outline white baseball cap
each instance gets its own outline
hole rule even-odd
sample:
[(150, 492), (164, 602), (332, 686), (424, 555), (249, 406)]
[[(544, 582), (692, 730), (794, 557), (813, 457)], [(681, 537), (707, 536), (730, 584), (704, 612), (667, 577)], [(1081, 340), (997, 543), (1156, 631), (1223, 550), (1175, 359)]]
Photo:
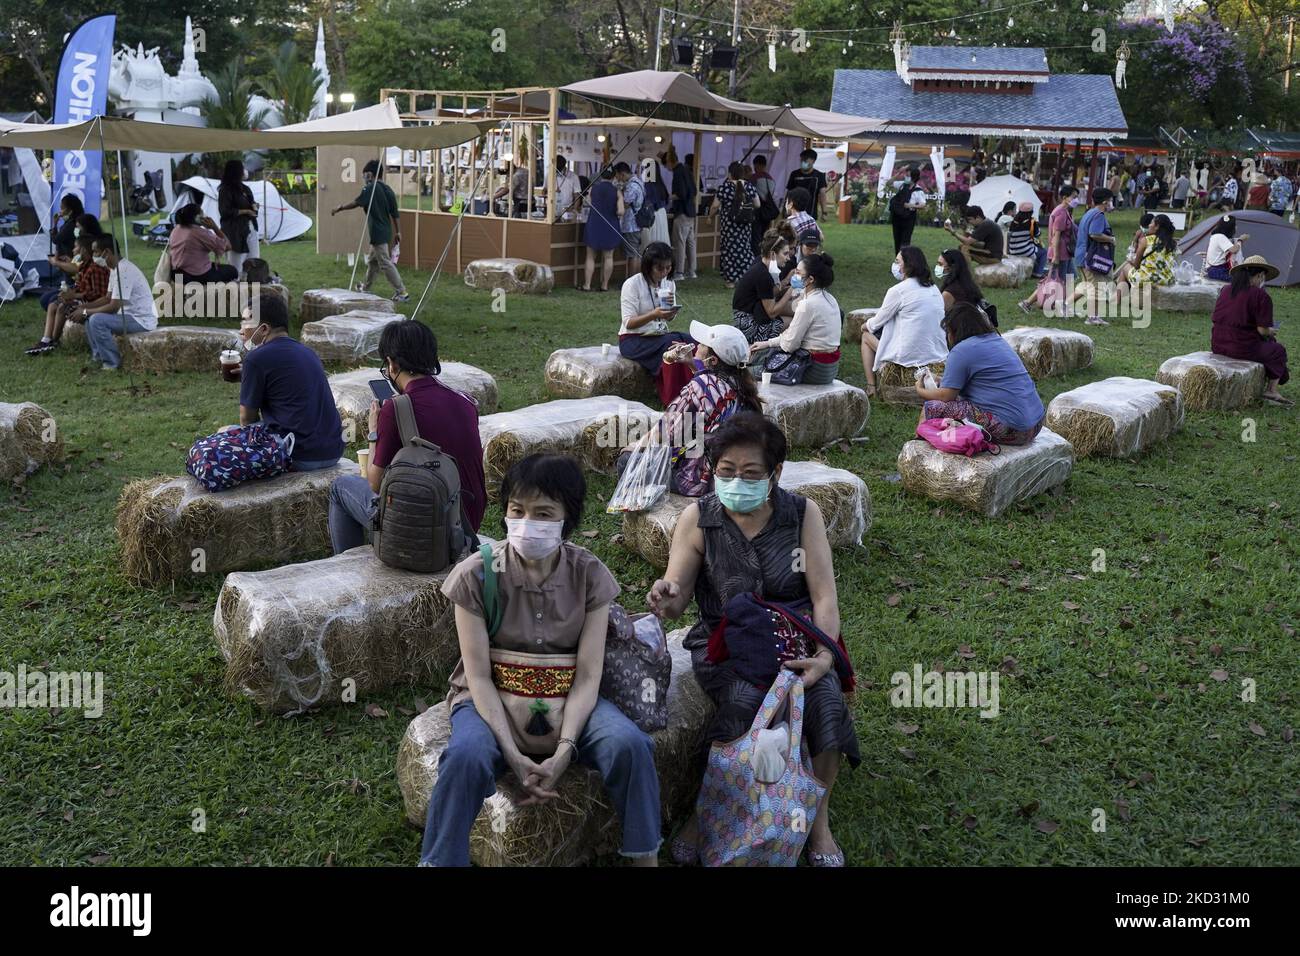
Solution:
[(707, 346), (725, 363), (732, 366), (741, 367), (747, 365), (750, 351), (749, 343), (740, 329), (733, 325), (720, 325), (710, 326), (698, 321), (692, 321), (690, 327), (690, 335), (696, 342)]

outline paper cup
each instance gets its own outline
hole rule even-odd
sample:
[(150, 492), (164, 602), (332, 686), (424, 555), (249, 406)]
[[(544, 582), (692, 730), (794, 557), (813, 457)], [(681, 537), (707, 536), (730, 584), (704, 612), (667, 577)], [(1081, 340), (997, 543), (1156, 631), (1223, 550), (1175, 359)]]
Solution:
[(364, 477), (368, 468), (370, 452), (368, 448), (362, 449), (357, 452), (357, 460)]
[(602, 349), (602, 357), (608, 358), (611, 350), (611, 345), (608, 343), (603, 343), (601, 347)]
[(772, 372), (762, 372), (761, 381), (762, 387), (766, 388), (770, 386), (772, 381)]

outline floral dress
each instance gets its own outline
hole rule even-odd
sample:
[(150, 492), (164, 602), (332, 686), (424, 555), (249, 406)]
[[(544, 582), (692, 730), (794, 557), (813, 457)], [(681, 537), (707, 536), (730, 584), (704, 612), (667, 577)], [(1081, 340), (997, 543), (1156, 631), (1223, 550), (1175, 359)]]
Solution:
[(1162, 286), (1172, 286), (1176, 281), (1174, 270), (1175, 266), (1173, 255), (1167, 251), (1153, 248), (1149, 248), (1133, 274), (1133, 281)]
[[(752, 206), (759, 196), (753, 184), (747, 181), (741, 182), (726, 180), (718, 187), (716, 195), (720, 210), (719, 220), (720, 226), (721, 272), (726, 282), (734, 283), (747, 271), (755, 258), (751, 241), (752, 235), (752, 223), (738, 223), (732, 219), (732, 211), (738, 187), (744, 190), (744, 194), (740, 201), (742, 206)], [(756, 217), (759, 210), (753, 209)]]

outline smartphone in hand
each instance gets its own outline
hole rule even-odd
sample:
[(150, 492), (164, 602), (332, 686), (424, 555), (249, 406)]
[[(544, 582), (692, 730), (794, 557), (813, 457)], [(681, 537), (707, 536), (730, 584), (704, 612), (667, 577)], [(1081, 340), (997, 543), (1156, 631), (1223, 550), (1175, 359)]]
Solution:
[(370, 380), (368, 384), (376, 399), (381, 403), (397, 394), (387, 379), (380, 378), (374, 380)]

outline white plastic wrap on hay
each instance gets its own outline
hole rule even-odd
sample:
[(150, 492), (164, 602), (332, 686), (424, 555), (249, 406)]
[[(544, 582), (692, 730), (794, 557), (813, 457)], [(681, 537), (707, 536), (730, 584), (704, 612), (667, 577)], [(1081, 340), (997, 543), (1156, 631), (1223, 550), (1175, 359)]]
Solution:
[[(916, 367), (904, 367), (891, 362), (886, 362), (876, 371), (877, 391), (876, 396), (883, 404), (921, 407), (924, 401), (916, 390)], [(941, 381), (946, 362), (940, 361), (928, 365), (932, 377), (936, 384)]]
[(449, 672), (460, 654), (452, 604), (439, 590), (448, 574), (417, 574), (382, 565), (368, 544), (328, 558), (257, 572), (233, 572), (226, 577), (213, 616), (214, 637), (227, 662), (226, 683), (228, 691), (248, 697), (266, 711), (292, 714), (317, 706), (342, 703), (345, 690), (356, 692), (350, 701), (364, 701), (366, 695), (398, 684), (433, 681)]
[[(575, 763), (559, 781), (559, 797), (539, 805), (517, 806), (513, 803), (514, 782), (509, 772), (498, 779), (498, 791), (486, 800), (470, 834), (471, 862), (481, 866), (577, 866), (617, 852), (621, 837), (620, 825), (599, 776), (591, 769)], [(667, 635), (673, 664), (668, 696), (669, 726), (652, 734), (665, 830), (687, 815), (695, 802), (702, 771), (703, 736), (714, 707), (694, 678), (689, 653), (681, 644), (688, 629), (682, 628)], [(423, 828), (432, 790), (438, 776), (438, 762), (450, 738), (450, 717), (445, 701), (413, 719), (399, 747), (396, 774), (408, 823)]]
[(1040, 494), (1067, 481), (1074, 465), (1074, 452), (1069, 442), (1045, 427), (1030, 445), (1024, 446), (1003, 446), (999, 455), (984, 453), (973, 458), (942, 452), (920, 439), (906, 442), (897, 460), (902, 486), (909, 492), (940, 501), (950, 501), (989, 517), (997, 517), (1014, 504)]
[(616, 346), (612, 346), (608, 355), (604, 355), (601, 346), (554, 350), (547, 361), (544, 374), (547, 393), (559, 398), (585, 398), (595, 395), (616, 395), (640, 401), (653, 400), (657, 395), (653, 378), (642, 367), (621, 355)]
[(1032, 276), (1035, 264), (1035, 260), (1029, 257), (1008, 255), (1004, 257), (1003, 261), (1010, 264), (1017, 270), (1022, 282)]
[(388, 312), (359, 310), (328, 317), (303, 325), (300, 337), (302, 343), (317, 353), (324, 364), (352, 363), (378, 359), (379, 338), (385, 326), (400, 317)]
[(328, 316), (339, 315), (356, 310), (375, 312), (395, 313), (392, 301), (382, 296), (365, 292), (359, 292), (336, 288), (306, 290), (302, 295), (299, 316), (300, 323), (304, 324), (318, 321)]
[(862, 331), (868, 321), (879, 309), (875, 308), (865, 308), (850, 311), (846, 314), (842, 338), (843, 343), (861, 342)]
[(550, 292), (554, 286), (554, 274), (550, 266), (519, 258), (476, 259), (467, 265), (464, 274), (465, 285), (475, 289), (486, 290), (504, 289), (507, 293), (542, 294)]
[(317, 471), (293, 472), (271, 479), (249, 482), (220, 493), (209, 493), (190, 476), (138, 480), (125, 487), (117, 505), (116, 528), (123, 554), (124, 574), (138, 584), (155, 585), (189, 575), (221, 574), (256, 566), (318, 557), (331, 551), (327, 520), (330, 483), (342, 475), (359, 475), (359, 465), (350, 459), (341, 459), (336, 466)]
[[(789, 461), (784, 464), (779, 484), (784, 490), (815, 500), (822, 512), (831, 546), (835, 548), (858, 546), (872, 521), (870, 493), (864, 481), (854, 473), (813, 461)], [(624, 514), (623, 544), (657, 568), (666, 569), (673, 532), (682, 513), (695, 499), (669, 493), (653, 510)]]
[(1090, 337), (1080, 332), (1051, 328), (1019, 327), (1003, 333), (1003, 338), (1017, 352), (1029, 373), (1036, 379), (1061, 375), (1091, 366), (1094, 359), (1094, 343)]
[(1265, 388), (1266, 378), (1264, 366), (1255, 362), (1235, 359), (1209, 352), (1202, 351), (1169, 358), (1161, 365), (1157, 374), (1157, 382), (1177, 387), (1182, 395), (1185, 407), (1192, 410), (1230, 410), (1244, 407), (1258, 401)]
[(54, 419), (40, 406), (32, 402), (16, 403), (0, 403), (0, 482), (34, 473), (42, 465), (60, 460), (63, 455), (63, 441)]
[(1068, 439), (1080, 457), (1094, 456), (1127, 457), (1136, 455), (1170, 436), (1183, 426), (1185, 414), (1182, 398), (1177, 389), (1154, 381), (1125, 377), (1111, 377), (1060, 394), (1051, 401), (1047, 411), (1046, 425)]
[(1153, 285), (1152, 304), (1155, 309), (1171, 311), (1213, 313), (1219, 294), (1226, 284), (1197, 277), (1196, 281), (1188, 283), (1180, 283), (1169, 286)]
[(489, 497), (494, 499), (501, 479), (512, 465), (534, 453), (567, 454), (582, 460), (582, 436), (588, 426), (606, 420), (612, 416), (632, 414), (650, 416), (652, 411), (648, 406), (616, 396), (593, 396), (586, 399), (557, 400), (479, 418), (479, 425)]
[(972, 264), (974, 276), (976, 283), (983, 288), (1015, 288), (1023, 282), (1027, 273), (1022, 272), (1022, 268), (1013, 261), (1005, 258), (1000, 262), (988, 264)]
[[(370, 403), (375, 398), (368, 383), (381, 377), (377, 368), (364, 368), (329, 375), (328, 382), (346, 433), (351, 422), (354, 440), (361, 440), (367, 432)], [(495, 413), (498, 403), (497, 387), (493, 377), (477, 367), (459, 362), (441, 361), (442, 372), (439, 379), (442, 383), (469, 396), (478, 404), (480, 416)]]
[(618, 458), (625, 447), (639, 445), (648, 435), (657, 434), (656, 427), (664, 414), (637, 403), (629, 403), (628, 409), (624, 412), (602, 418), (585, 427), (579, 438), (576, 454), (586, 469), (602, 474), (615, 475)]
[(870, 413), (870, 404), (865, 391), (839, 380), (827, 385), (768, 386), (760, 389), (760, 397), (763, 402), (765, 414), (781, 427), (790, 445), (800, 447), (819, 447), (832, 441), (854, 437), (864, 428)]

